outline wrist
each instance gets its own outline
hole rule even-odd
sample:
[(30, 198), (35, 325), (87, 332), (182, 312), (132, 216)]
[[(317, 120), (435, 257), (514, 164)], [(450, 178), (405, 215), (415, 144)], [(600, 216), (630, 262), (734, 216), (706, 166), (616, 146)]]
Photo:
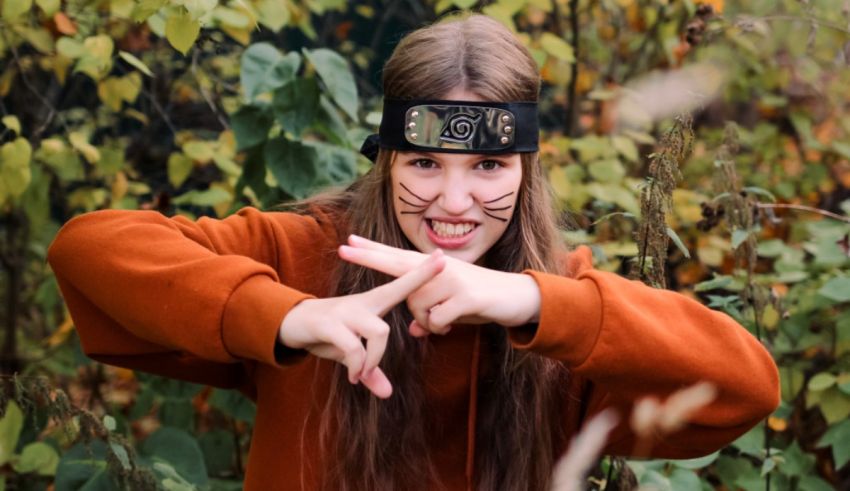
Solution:
[(527, 274), (521, 273), (517, 273), (517, 292), (520, 297), (520, 304), (522, 307), (522, 313), (520, 325), (539, 322), (540, 317), (541, 299), (541, 293), (539, 287), (533, 277)]

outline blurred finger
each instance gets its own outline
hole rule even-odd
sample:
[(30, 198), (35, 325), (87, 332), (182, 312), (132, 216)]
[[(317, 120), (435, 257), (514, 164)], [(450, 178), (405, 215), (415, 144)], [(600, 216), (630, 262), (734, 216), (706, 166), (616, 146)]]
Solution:
[(382, 370), (378, 367), (362, 375), (360, 381), (376, 396), (382, 399), (386, 399), (390, 397), (393, 390), (390, 382)]
[(463, 315), (463, 303), (454, 297), (447, 300), (437, 305), (428, 311), (428, 328), (430, 332), (438, 334), (446, 334), (452, 329), (452, 323), (456, 321), (459, 317)]
[(335, 360), (345, 365), (348, 369), (348, 376), (350, 383), (356, 384), (362, 371), (366, 356), (366, 351), (359, 337), (350, 331), (347, 327), (339, 326), (340, 327), (326, 329), (321, 335), (322, 340), (333, 345), (339, 349), (339, 357)]
[(408, 330), (411, 335), (415, 337), (423, 337), (429, 335), (430, 333), (429, 331), (417, 323), (414, 319), (409, 325)]
[(412, 270), (418, 266), (427, 256), (420, 258), (399, 255), (382, 251), (365, 249), (343, 245), (338, 248), (338, 254), (343, 260), (387, 274), (395, 277), (399, 277)]
[(420, 265), (396, 279), (384, 285), (380, 286), (362, 294), (366, 299), (366, 303), (381, 317), (393, 307), (403, 301), (411, 294), (442, 271), (445, 266), (445, 258), (441, 250), (436, 250), (424, 261)]
[(353, 327), (360, 336), (366, 339), (366, 354), (362, 373), (367, 374), (378, 367), (386, 348), (390, 332), (390, 328), (388, 324), (373, 314), (365, 313), (365, 315), (356, 321)]

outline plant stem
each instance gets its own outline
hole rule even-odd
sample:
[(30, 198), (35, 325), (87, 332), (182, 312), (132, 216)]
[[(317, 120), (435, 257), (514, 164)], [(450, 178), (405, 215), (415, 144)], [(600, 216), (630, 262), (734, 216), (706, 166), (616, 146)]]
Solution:
[(565, 134), (569, 136), (575, 136), (577, 131), (577, 89), (578, 67), (578, 61), (580, 45), (579, 26), (578, 0), (570, 0), (569, 6), (570, 10), (570, 21), (571, 39), (570, 44), (573, 50), (574, 60), (571, 69), (571, 76), (567, 91), (567, 95), (568, 99), (567, 118), (565, 125)]
[(804, 205), (785, 204), (758, 203), (757, 206), (760, 209), (790, 209), (799, 211), (803, 211), (815, 213), (840, 221), (847, 223), (850, 223), (850, 217), (838, 214), (821, 209)]

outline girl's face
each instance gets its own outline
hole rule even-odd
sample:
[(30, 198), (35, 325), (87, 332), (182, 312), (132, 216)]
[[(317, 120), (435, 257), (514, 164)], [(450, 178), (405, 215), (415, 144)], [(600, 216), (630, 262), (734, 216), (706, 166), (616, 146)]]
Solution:
[(447, 255), (472, 263), (476, 262), (492, 247), (505, 231), (516, 206), (522, 175), (520, 154), (485, 155), (413, 152), (396, 152), (391, 168), (394, 213), (404, 234), (420, 252), (429, 253), (438, 248), (443, 249)]

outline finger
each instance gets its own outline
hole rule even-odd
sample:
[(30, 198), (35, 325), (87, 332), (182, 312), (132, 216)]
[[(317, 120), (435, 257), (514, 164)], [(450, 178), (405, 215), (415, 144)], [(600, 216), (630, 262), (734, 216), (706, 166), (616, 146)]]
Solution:
[(401, 249), (367, 239), (363, 237), (353, 234), (348, 236), (348, 242), (351, 246), (359, 248), (396, 254), (422, 260), (426, 255), (416, 251)]
[(319, 333), (319, 339), (335, 346), (340, 350), (339, 357), (334, 360), (339, 362), (347, 367), (349, 380), (352, 384), (356, 384), (361, 374), (366, 355), (366, 351), (359, 337), (344, 326), (339, 327), (326, 329)]
[(416, 257), (406, 256), (390, 252), (365, 249), (343, 245), (338, 248), (338, 254), (343, 260), (387, 274), (395, 277), (399, 277), (416, 268), (427, 256)]
[(430, 334), (430, 331), (424, 328), (420, 325), (414, 320), (409, 324), (408, 330), (411, 335), (415, 337), (424, 337)]
[(428, 314), (428, 328), (430, 332), (438, 334), (447, 334), (451, 329), (453, 323), (464, 314), (464, 303), (456, 297), (452, 297), (441, 303), (430, 310)]
[(366, 339), (366, 353), (362, 373), (367, 374), (377, 368), (385, 352), (390, 332), (390, 328), (388, 324), (378, 317), (368, 312), (364, 312), (352, 326), (357, 333), (362, 337)]
[(390, 382), (382, 370), (378, 367), (368, 373), (362, 375), (360, 380), (366, 388), (367, 388), (376, 396), (382, 399), (386, 399), (390, 397), (393, 390)]
[(446, 263), (442, 251), (438, 249), (417, 267), (398, 278), (384, 285), (375, 288), (362, 294), (365, 298), (365, 303), (370, 306), (381, 317), (393, 307), (403, 301), (411, 294), (442, 271)]

